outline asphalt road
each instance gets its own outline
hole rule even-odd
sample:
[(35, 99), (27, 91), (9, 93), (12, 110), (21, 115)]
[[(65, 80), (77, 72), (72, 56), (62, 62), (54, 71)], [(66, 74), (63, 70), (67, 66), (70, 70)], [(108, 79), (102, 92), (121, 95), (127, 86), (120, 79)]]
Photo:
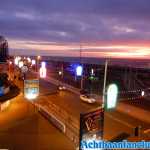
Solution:
[[(145, 130), (150, 128), (150, 124), (149, 124), (130, 116), (123, 113), (121, 113), (117, 111), (113, 111), (111, 112), (105, 112), (104, 133), (104, 138), (108, 140), (109, 139), (111, 139), (117, 135), (121, 133), (125, 132), (131, 135), (134, 135), (134, 128), (138, 126), (141, 126), (141, 132), (143, 132)], [(50, 95), (45, 94), (38, 98), (41, 101), (51, 101), (55, 104), (67, 111), (69, 113), (73, 115), (74, 117), (79, 118), (80, 113), (83, 112), (87, 112), (100, 106), (101, 105), (97, 103), (95, 104), (88, 104), (80, 100), (79, 96), (71, 92), (67, 91), (61, 91), (54, 94), (48, 94)], [(53, 85), (52, 84), (47, 82), (48, 81), (41, 80), (40, 83), (40, 87), (41, 91), (44, 91), (48, 89), (51, 89)], [(149, 135), (145, 135), (143, 136), (147, 136)]]

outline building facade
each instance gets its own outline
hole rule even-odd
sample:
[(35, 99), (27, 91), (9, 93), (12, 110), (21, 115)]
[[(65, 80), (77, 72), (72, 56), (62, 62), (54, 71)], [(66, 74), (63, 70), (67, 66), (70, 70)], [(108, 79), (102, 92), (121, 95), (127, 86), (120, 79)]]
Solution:
[(8, 58), (8, 43), (6, 39), (2, 36), (0, 36), (0, 62), (6, 62)]

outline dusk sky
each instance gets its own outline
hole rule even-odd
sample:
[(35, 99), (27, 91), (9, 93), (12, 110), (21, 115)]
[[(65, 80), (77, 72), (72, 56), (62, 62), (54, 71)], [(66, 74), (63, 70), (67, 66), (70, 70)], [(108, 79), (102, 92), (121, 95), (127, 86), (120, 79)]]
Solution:
[(4, 0), (0, 5), (0, 35), (3, 35), (8, 40), (11, 53), (15, 55), (19, 54), (61, 56), (79, 56), (80, 44), (82, 49), (82, 56), (87, 57), (102, 57), (137, 58), (150, 58), (150, 0)]

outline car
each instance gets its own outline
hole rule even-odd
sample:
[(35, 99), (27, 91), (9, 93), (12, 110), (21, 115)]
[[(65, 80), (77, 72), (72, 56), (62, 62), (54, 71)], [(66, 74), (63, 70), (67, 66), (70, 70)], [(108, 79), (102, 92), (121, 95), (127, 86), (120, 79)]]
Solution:
[(66, 87), (62, 85), (59, 85), (58, 88), (61, 92), (61, 90), (66, 90)]
[(88, 103), (95, 103), (96, 101), (97, 100), (93, 98), (88, 95), (85, 95), (81, 94), (80, 97), (81, 100)]

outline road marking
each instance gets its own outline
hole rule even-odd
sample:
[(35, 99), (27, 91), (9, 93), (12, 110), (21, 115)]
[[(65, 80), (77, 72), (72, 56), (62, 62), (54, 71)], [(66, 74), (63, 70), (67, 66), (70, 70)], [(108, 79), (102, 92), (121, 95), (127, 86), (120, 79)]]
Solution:
[(134, 128), (134, 126), (128, 123), (117, 118), (113, 118), (115, 117), (109, 114), (107, 114), (105, 115), (116, 121), (127, 126), (131, 128)]

